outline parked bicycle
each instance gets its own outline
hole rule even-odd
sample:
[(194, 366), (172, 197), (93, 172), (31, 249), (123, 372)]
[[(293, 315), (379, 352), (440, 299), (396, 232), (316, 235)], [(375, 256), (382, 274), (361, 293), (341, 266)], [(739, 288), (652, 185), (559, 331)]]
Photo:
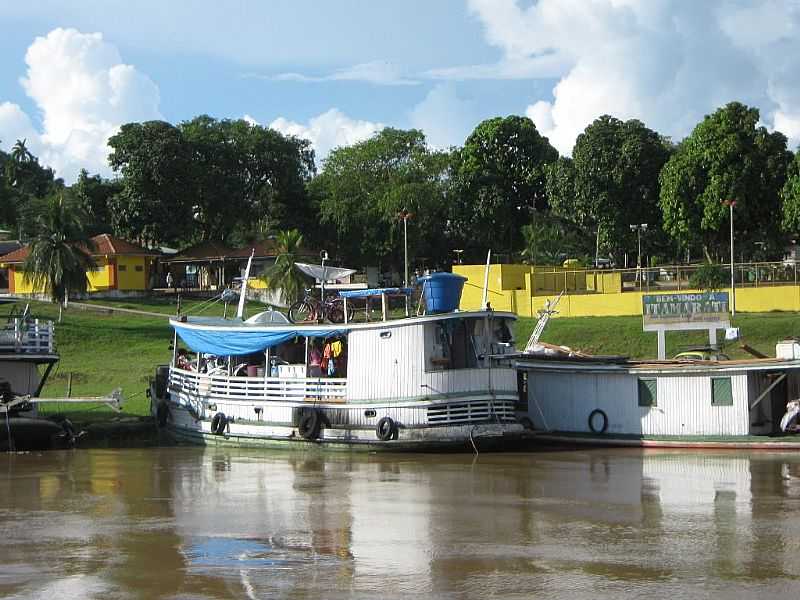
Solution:
[[(288, 313), (289, 320), (293, 323), (305, 323), (316, 322), (327, 320), (332, 323), (343, 323), (345, 320), (344, 303), (343, 298), (332, 294), (327, 296), (322, 302), (311, 295), (311, 288), (306, 288), (304, 298), (296, 302), (290, 306)], [(354, 312), (352, 307), (348, 305), (347, 310), (348, 321), (352, 320)]]

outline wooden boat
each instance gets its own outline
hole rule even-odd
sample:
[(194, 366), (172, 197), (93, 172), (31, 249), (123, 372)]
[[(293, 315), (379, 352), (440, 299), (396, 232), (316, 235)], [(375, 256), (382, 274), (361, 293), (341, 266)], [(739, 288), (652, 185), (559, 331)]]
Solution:
[(540, 441), (587, 445), (658, 447), (800, 449), (800, 439), (796, 426), (800, 405), (800, 344), (791, 341), (778, 344), (776, 358), (740, 360), (680, 360), (640, 361), (619, 357), (595, 357), (541, 343), (539, 352), (518, 355), (514, 360), (528, 394), (525, 417)]
[[(407, 294), (407, 290), (372, 289), (349, 293), (349, 298), (380, 299), (384, 309), (381, 321), (332, 324), (292, 324), (278, 312), (266, 311), (248, 319), (175, 318), (170, 321), (175, 331), (175, 351), (171, 364), (159, 367), (150, 387), (152, 413), (162, 428), (177, 440), (200, 444), (247, 446), (318, 446), (379, 450), (480, 449), (506, 445), (524, 432), (514, 413), (518, 399), (516, 372), (505, 356), (513, 352), (511, 329), (514, 314), (490, 311), (457, 312), (458, 297), (447, 311), (390, 320), (385, 309), (391, 293)], [(315, 357), (321, 352), (332, 361), (319, 366)], [(193, 353), (187, 363), (185, 349)]]

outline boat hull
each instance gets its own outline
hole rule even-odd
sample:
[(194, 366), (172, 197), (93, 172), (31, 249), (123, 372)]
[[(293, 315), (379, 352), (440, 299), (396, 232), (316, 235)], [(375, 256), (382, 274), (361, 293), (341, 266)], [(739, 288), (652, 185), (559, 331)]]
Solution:
[[(398, 421), (393, 437), (381, 441), (375, 427), (331, 425), (326, 410), (332, 415), (341, 413), (342, 406), (310, 406), (298, 403), (290, 408), (296, 411), (303, 411), (312, 408), (318, 411), (322, 424), (312, 439), (302, 437), (297, 423), (234, 420), (226, 425), (221, 432), (215, 433), (213, 416), (200, 415), (179, 401), (158, 398), (151, 386), (151, 412), (164, 433), (175, 442), (211, 446), (316, 449), (406, 452), (444, 451), (466, 452), (503, 450), (515, 447), (526, 439), (526, 429), (518, 423), (496, 419), (463, 424), (427, 425), (405, 426)], [(377, 411), (381, 411), (380, 405), (376, 405)], [(164, 413), (159, 415), (159, 406)]]
[(538, 432), (532, 438), (538, 443), (550, 445), (600, 447), (678, 448), (717, 449), (788, 450), (800, 450), (800, 435), (752, 436), (647, 436), (603, 434), (599, 435), (574, 432)]

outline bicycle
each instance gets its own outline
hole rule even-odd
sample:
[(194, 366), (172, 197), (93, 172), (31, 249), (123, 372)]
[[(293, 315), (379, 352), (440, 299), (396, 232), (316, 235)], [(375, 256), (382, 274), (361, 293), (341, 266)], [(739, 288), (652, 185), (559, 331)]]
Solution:
[[(326, 319), (332, 323), (342, 323), (345, 321), (344, 302), (342, 298), (338, 296), (332, 295), (327, 296), (322, 302), (312, 296), (310, 288), (306, 288), (304, 298), (291, 305), (288, 312), (288, 318), (293, 323), (303, 323), (318, 322)], [(353, 307), (348, 305), (347, 310), (348, 321), (352, 320), (354, 313)]]

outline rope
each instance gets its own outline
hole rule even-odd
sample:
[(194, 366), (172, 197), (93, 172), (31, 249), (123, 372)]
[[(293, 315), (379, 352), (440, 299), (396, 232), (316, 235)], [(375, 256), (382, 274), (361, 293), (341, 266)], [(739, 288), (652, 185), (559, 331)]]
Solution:
[(469, 439), (471, 443), (473, 448), (474, 454), (476, 457), (479, 453), (477, 447), (473, 438), (473, 431), (475, 428), (474, 424), (470, 429), (469, 432)]
[(8, 451), (13, 453), (14, 449), (14, 445), (10, 427), (10, 422), (9, 413), (7, 409), (5, 413), (6, 418), (6, 422), (8, 441), (9, 446)]

